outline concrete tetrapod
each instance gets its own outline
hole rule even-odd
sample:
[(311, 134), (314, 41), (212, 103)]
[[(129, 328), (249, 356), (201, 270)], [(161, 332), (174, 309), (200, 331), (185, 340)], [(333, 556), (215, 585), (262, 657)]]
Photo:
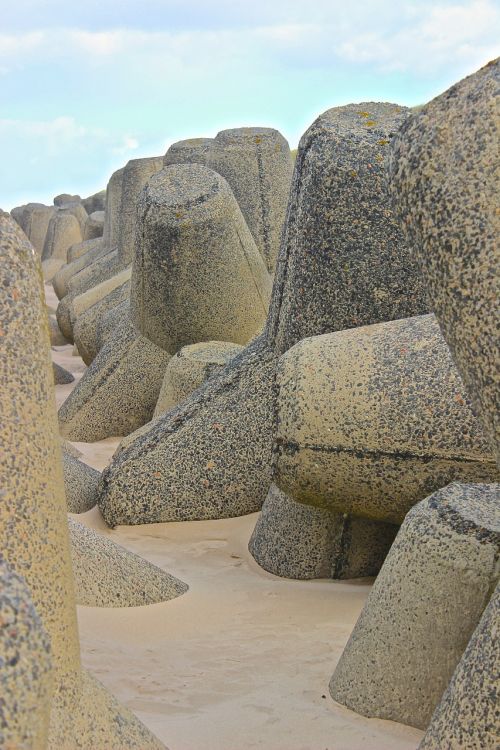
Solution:
[(171, 600), (185, 593), (188, 589), (186, 584), (146, 560), (116, 544), (110, 539), (87, 527), (73, 519), (69, 519), (72, 565), (75, 584), (76, 600), (78, 604), (96, 607), (136, 607)]
[(59, 409), (59, 421), (61, 434), (69, 440), (91, 442), (113, 436), (126, 435), (149, 421), (152, 417), (166, 368), (170, 355), (137, 332), (129, 319), (125, 319), (114, 329), (113, 334), (94, 359), (74, 389)]
[(33, 602), (51, 641), (53, 680), (48, 747), (55, 750), (94, 747), (120, 750), (134, 748), (138, 750), (163, 747), (140, 722), (87, 673), (81, 669), (61, 460), (51, 374), (48, 334), (40, 270), (33, 248), (7, 214), (0, 214), (0, 274), (0, 315), (5, 356), (0, 358), (0, 379), (2, 383), (0, 434), (3, 451), (0, 465), (3, 501), (0, 505), (0, 547), (6, 560), (16, 573), (23, 575), (30, 589)]
[(97, 211), (104, 211), (106, 206), (106, 190), (104, 189), (82, 200), (82, 204), (89, 215)]
[[(301, 337), (428, 311), (419, 271), (389, 208), (384, 157), (385, 146), (407, 114), (395, 105), (364, 104), (378, 113), (377, 124), (368, 127), (358, 105), (330, 110), (317, 119), (302, 138), (297, 157), (288, 211), (265, 333), (179, 406), (156, 420), (124, 449), (118, 452), (101, 476), (99, 506), (109, 524), (230, 517), (256, 511), (262, 506), (272, 480), (272, 449), (275, 430), (275, 397), (274, 382), (277, 357)], [(368, 286), (371, 291), (369, 302), (360, 305), (359, 296)], [(321, 254), (321, 264), (315, 262), (316, 252)], [(293, 307), (294, 322), (287, 320)], [(359, 175), (354, 183), (353, 170)]]
[(500, 462), (500, 342), (498, 318), (498, 239), (500, 224), (497, 199), (499, 184), (497, 164), (500, 129), (499, 107), (500, 59), (496, 59), (472, 75), (461, 81), (426, 105), (402, 130), (396, 141), (392, 159), (393, 197), (420, 259), (429, 291), (429, 298), (471, 398), (475, 411), (481, 418), (492, 447)]
[(91, 249), (98, 246), (103, 244), (104, 241), (102, 237), (91, 240), (83, 241), (71, 246), (68, 250), (67, 259), (68, 257), (68, 264), (76, 260), (87, 252)]
[(24, 230), (30, 241), (40, 255), (42, 254), (49, 224), (51, 219), (55, 212), (54, 207), (44, 206), (35, 206), (29, 213), (27, 217), (25, 230)]
[(500, 731), (498, 710), (499, 702), (500, 646), (500, 584), (498, 584), (486, 609), (474, 633), (432, 718), (431, 723), (418, 749), (421, 750), (495, 750), (499, 747)]
[(154, 413), (155, 418), (169, 410), (181, 402), (216, 372), (224, 368), (227, 363), (242, 351), (242, 347), (234, 343), (219, 341), (210, 341), (191, 345), (182, 348), (171, 358), (167, 366)]
[[(97, 355), (101, 347), (98, 333), (100, 324), (107, 313), (123, 302), (130, 299), (130, 279), (123, 284), (116, 287), (81, 313), (77, 314), (73, 327), (73, 335), (74, 341), (85, 364), (90, 365)], [(91, 291), (85, 293), (75, 299), (75, 303)]]
[(129, 160), (123, 169), (122, 178), (119, 231), (118, 238), (118, 249), (120, 262), (123, 268), (133, 262), (134, 254), (138, 201), (142, 190), (151, 177), (163, 168), (163, 156)]
[(42, 622), (34, 607), (29, 589), (24, 579), (13, 571), (6, 561), (0, 557), (0, 747), (7, 749), (23, 748), (36, 750), (46, 747), (52, 685), (50, 642)]
[(500, 476), (479, 422), (472, 412), (461, 380), (435, 317), (428, 315), (376, 324), (305, 339), (288, 351), (280, 360), (277, 377), (278, 405), (277, 453), (275, 480), (279, 487), (297, 501), (334, 511), (400, 524), (411, 506), (432, 492), (455, 480), (473, 482), (497, 481)]
[(61, 366), (54, 362), (52, 363), (54, 383), (57, 385), (72, 383), (75, 379), (72, 373), (71, 373)]
[(67, 251), (70, 246), (81, 241), (82, 237), (79, 222), (73, 215), (58, 209), (50, 219), (44, 244), (42, 255), (42, 267), (45, 281), (50, 281), (57, 272), (67, 261)]
[(272, 484), (249, 542), (249, 551), (259, 565), (267, 571), (282, 577), (297, 579), (325, 578), (342, 579), (356, 578), (376, 575), (380, 569), (398, 530), (396, 525), (376, 522), (331, 512), (325, 509), (309, 507), (294, 501)]
[(104, 222), (104, 211), (97, 211), (87, 217), (83, 230), (83, 237), (84, 241), (98, 238), (103, 236)]
[(197, 164), (183, 164), (168, 166), (151, 178), (139, 200), (137, 215), (137, 242), (132, 275), (131, 306), (132, 321), (141, 333), (166, 351), (174, 353), (184, 346), (204, 341), (217, 340), (245, 344), (264, 326), (271, 292), (271, 280), (232, 192), (226, 181), (214, 171)]
[(72, 277), (101, 257), (108, 252), (100, 238), (97, 240), (92, 240), (72, 246), (68, 252), (68, 256), (72, 248), (85, 246), (86, 251), (73, 260), (69, 261), (57, 272), (52, 280), (52, 285), (59, 300), (66, 296), (68, 292), (68, 286)]
[(213, 139), (209, 138), (194, 138), (178, 141), (171, 145), (167, 151), (163, 159), (163, 165), (168, 166), (175, 164), (195, 163), (208, 166), (208, 159), (210, 148), (213, 143)]
[(100, 473), (67, 452), (63, 451), (62, 459), (63, 461), (63, 471), (66, 501), (68, 511), (77, 514), (83, 513), (89, 510), (95, 506), (97, 497), (97, 490)]
[(407, 515), (379, 574), (331, 680), (330, 693), (335, 700), (366, 716), (388, 719), (425, 729), (484, 610), (499, 576), (500, 526), (499, 485), (463, 484), (453, 483), (414, 506)]
[(220, 131), (210, 144), (207, 165), (226, 179), (234, 194), (256, 243), (270, 273), (274, 273), (287, 206), (293, 170), (293, 164), (288, 143), (276, 129), (257, 127), (246, 127)]

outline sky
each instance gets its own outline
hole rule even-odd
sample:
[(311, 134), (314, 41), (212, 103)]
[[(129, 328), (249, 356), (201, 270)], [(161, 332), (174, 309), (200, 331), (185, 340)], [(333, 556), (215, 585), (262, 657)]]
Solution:
[(130, 159), (161, 154), (177, 139), (214, 135), (221, 129), (246, 125), (269, 126), (280, 130), (293, 148), (312, 121), (326, 109), (351, 102), (390, 101), (408, 105), (424, 103), (499, 54), (500, 26), (500, 0), (230, 0), (37, 0), (0, 0), (0, 206), (5, 210), (32, 200), (50, 204), (54, 195), (62, 192), (77, 193), (84, 197), (105, 187), (110, 174)]

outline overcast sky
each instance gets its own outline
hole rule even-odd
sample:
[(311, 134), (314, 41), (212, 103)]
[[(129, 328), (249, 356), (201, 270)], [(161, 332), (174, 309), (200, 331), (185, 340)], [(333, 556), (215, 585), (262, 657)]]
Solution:
[(79, 0), (0, 0), (0, 205), (4, 210), (31, 200), (51, 203), (54, 194), (73, 191), (84, 196), (105, 186), (110, 173), (131, 158), (163, 153), (171, 142), (187, 137), (215, 135), (222, 128), (250, 125), (278, 127), (294, 148), (303, 132), (319, 113), (330, 107), (351, 102), (378, 100), (414, 105), (428, 100), (497, 55), (500, 32), (500, 0), (244, 0)]

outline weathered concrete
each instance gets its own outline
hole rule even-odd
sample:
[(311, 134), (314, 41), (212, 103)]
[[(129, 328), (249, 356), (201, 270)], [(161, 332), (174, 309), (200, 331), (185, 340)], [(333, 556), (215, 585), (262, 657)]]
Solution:
[(69, 519), (72, 564), (75, 584), (76, 602), (81, 605), (97, 607), (135, 607), (167, 601), (175, 598), (188, 591), (188, 586), (178, 579), (144, 559), (115, 543), (110, 539), (74, 520)]
[(52, 363), (54, 382), (57, 385), (66, 384), (74, 382), (75, 378), (71, 373), (61, 366), (54, 362)]
[(478, 421), (472, 412), (461, 380), (435, 317), (427, 315), (352, 329), (303, 340), (281, 358), (277, 373), (278, 398), (277, 458), (275, 480), (278, 486), (296, 500), (317, 507), (400, 524), (411, 506), (432, 492), (455, 480), (480, 482), (497, 481), (500, 476)]
[(76, 260), (90, 250), (103, 244), (103, 238), (97, 238), (93, 240), (88, 240), (84, 242), (77, 243), (68, 249), (67, 260), (68, 264)]
[(229, 361), (242, 351), (242, 347), (236, 344), (220, 341), (209, 341), (184, 347), (171, 358), (167, 366), (153, 417), (161, 415), (181, 402), (214, 374), (227, 365)]
[(210, 145), (207, 166), (215, 170), (227, 180), (238, 202), (253, 237), (270, 273), (274, 273), (289, 194), (293, 169), (293, 164), (288, 143), (278, 131), (270, 128), (248, 127), (220, 131)]
[(499, 747), (500, 733), (498, 710), (499, 702), (500, 644), (500, 583), (496, 589), (472, 637), (434, 714), (430, 725), (420, 745), (418, 750), (495, 750)]
[(102, 347), (99, 332), (99, 327), (105, 316), (118, 305), (129, 300), (130, 294), (130, 278), (124, 283), (115, 287), (82, 312), (76, 310), (78, 302), (88, 295), (92, 290), (76, 298), (74, 308), (76, 318), (73, 327), (74, 341), (85, 364), (90, 365)]
[(131, 263), (134, 257), (138, 201), (142, 190), (150, 178), (163, 167), (163, 157), (152, 157), (150, 158), (134, 159), (129, 161), (123, 169), (121, 181), (121, 200), (119, 218), (118, 252), (122, 266), (126, 266)]
[(112, 436), (126, 435), (147, 422), (152, 418), (167, 363), (170, 356), (136, 331), (129, 320), (124, 320), (115, 330), (112, 337), (100, 351), (75, 388), (59, 409), (59, 421), (61, 434), (70, 440), (92, 442)]
[(399, 528), (392, 524), (381, 523), (330, 512), (323, 509), (309, 507), (294, 501), (272, 484), (249, 543), (249, 551), (259, 565), (267, 571), (279, 576), (296, 579), (326, 578), (345, 579), (376, 575), (379, 571)]
[(123, 178), (124, 168), (121, 168), (113, 173), (108, 183), (106, 191), (105, 218), (103, 234), (103, 239), (105, 246), (111, 249), (116, 249), (118, 245), (120, 228), (120, 224), (119, 220), (121, 207)]
[(69, 512), (77, 514), (86, 512), (95, 506), (97, 497), (97, 490), (100, 473), (67, 452), (63, 450), (63, 471), (67, 508)]
[(17, 573), (24, 576), (31, 591), (33, 602), (51, 641), (54, 688), (51, 705), (48, 748), (105, 747), (115, 750), (157, 748), (162, 746), (131, 713), (119, 705), (103, 688), (81, 669), (61, 459), (54, 402), (48, 333), (40, 270), (33, 248), (7, 214), (0, 214), (0, 318), (6, 355), (0, 359), (1, 402), (0, 437), (2, 448), (0, 467), (3, 500), (0, 504), (0, 548), (5, 559)]
[(83, 240), (85, 241), (101, 237), (103, 236), (104, 224), (104, 211), (96, 211), (87, 217), (83, 229)]
[(24, 231), (40, 256), (42, 254), (50, 220), (56, 211), (53, 207), (45, 206), (38, 206), (34, 205), (32, 209), (25, 218), (26, 223)]
[(71, 214), (58, 210), (50, 219), (44, 244), (42, 255), (42, 266), (45, 280), (50, 281), (62, 265), (66, 264), (68, 247), (82, 240), (81, 230), (77, 219)]
[[(111, 460), (101, 479), (99, 506), (111, 524), (172, 520), (227, 517), (254, 511), (262, 506), (272, 480), (272, 449), (275, 432), (275, 400), (274, 381), (277, 356), (302, 337), (427, 311), (419, 271), (389, 208), (384, 147), (407, 114), (395, 105), (373, 105), (385, 112), (381, 124), (369, 127), (355, 106), (330, 110), (319, 118), (302, 138), (296, 162), (286, 223), (265, 334), (172, 412), (161, 417)], [(359, 305), (367, 286), (372, 290), (369, 304)], [(138, 496), (149, 507), (146, 514), (137, 502)], [(316, 253), (321, 254), (321, 263), (315, 261)]]
[(157, 345), (173, 354), (184, 346), (202, 341), (219, 340), (245, 344), (264, 326), (271, 290), (271, 280), (232, 192), (226, 181), (214, 171), (197, 164), (182, 164), (167, 167), (151, 178), (140, 197), (138, 209), (137, 243), (132, 274), (131, 317), (138, 330)]
[(52, 285), (59, 300), (67, 295), (69, 288), (69, 282), (75, 275), (98, 259), (105, 255), (108, 251), (101, 242), (88, 241), (72, 247), (79, 247), (91, 243), (86, 252), (78, 256), (78, 257), (62, 266), (52, 279)]
[(106, 204), (106, 190), (104, 189), (82, 200), (82, 204), (89, 215), (90, 216), (93, 212), (100, 211), (104, 211)]
[(69, 203), (81, 203), (81, 196), (74, 194), (75, 195), (65, 193), (57, 195), (53, 199), (53, 204), (57, 207), (61, 207)]
[(167, 151), (163, 159), (163, 166), (169, 166), (175, 164), (195, 163), (207, 166), (208, 157), (210, 148), (213, 143), (213, 139), (209, 138), (194, 138), (178, 141), (171, 145)]
[(410, 239), (420, 258), (432, 305), (477, 413), (481, 418), (492, 447), (500, 463), (500, 342), (498, 319), (498, 238), (500, 231), (500, 217), (497, 200), (499, 183), (497, 164), (500, 133), (499, 101), (500, 59), (496, 59), (471, 76), (464, 79), (428, 104), (406, 126), (397, 137), (392, 160), (393, 194)]
[(366, 716), (388, 719), (425, 729), (486, 606), (499, 576), (500, 524), (499, 485), (465, 485), (454, 483), (416, 505), (408, 514), (377, 578), (331, 680), (330, 691), (335, 700)]
[(31, 593), (24, 579), (15, 573), (5, 560), (0, 559), (0, 747), (7, 749), (27, 748), (35, 750), (46, 747), (52, 687), (52, 680), (49, 638), (32, 602)]

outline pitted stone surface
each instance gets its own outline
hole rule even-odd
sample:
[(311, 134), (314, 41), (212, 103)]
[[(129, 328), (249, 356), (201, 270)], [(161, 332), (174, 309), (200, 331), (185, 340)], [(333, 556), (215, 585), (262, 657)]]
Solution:
[(30, 241), (40, 255), (42, 254), (50, 220), (55, 212), (55, 208), (48, 206), (41, 206), (33, 205), (32, 211), (31, 209), (25, 218), (26, 224), (24, 230)]
[(96, 470), (84, 463), (65, 451), (63, 451), (63, 470), (66, 500), (68, 511), (76, 514), (83, 513), (94, 507), (97, 501), (97, 490), (100, 473)]
[(424, 285), (411, 248), (406, 243), (390, 205), (386, 179), (388, 146), (394, 134), (408, 116), (408, 110), (393, 104), (381, 104), (373, 102), (334, 108), (321, 115), (301, 138), (296, 164), (281, 259), (282, 268), (277, 274), (276, 307), (271, 318), (271, 330), (276, 337), (277, 352), (282, 353), (303, 338), (328, 332), (421, 314), (429, 310)]
[(58, 210), (50, 219), (44, 244), (42, 256), (44, 276), (45, 280), (50, 281), (62, 265), (66, 264), (68, 248), (72, 245), (81, 241), (82, 237), (80, 226), (77, 219), (71, 214)]
[[(290, 320), (297, 337), (322, 333), (329, 330), (382, 320), (389, 312), (396, 319), (425, 308), (419, 276), (387, 205), (387, 193), (377, 166), (376, 173), (384, 220), (368, 199), (374, 184), (368, 160), (379, 153), (374, 144), (362, 160), (356, 159), (349, 126), (337, 131), (315, 124), (302, 140), (297, 159), (265, 335), (234, 360), (226, 374), (228, 378), (212, 379), (203, 396), (189, 397), (176, 414), (177, 422), (169, 415), (154, 421), (154, 429), (142, 431), (135, 441), (115, 457), (101, 479), (99, 503), (112, 523), (140, 523), (144, 517), (163, 520), (229, 517), (259, 509), (264, 501), (271, 483), (275, 404), (274, 384), (276, 357), (287, 345), (281, 332), (287, 327), (293, 299), (293, 313), (301, 322), (300, 332)], [(394, 291), (393, 302), (389, 307), (383, 293), (374, 296), (364, 318), (360, 318), (357, 301), (367, 282), (358, 275), (357, 263), (343, 272), (343, 283), (338, 286), (338, 262), (326, 253), (322, 264), (311, 264), (311, 237), (323, 248), (332, 247), (333, 228), (346, 252), (361, 245), (372, 266), (378, 270), (382, 288)], [(350, 221), (341, 222), (341, 212), (332, 220), (333, 205), (327, 201), (329, 193), (346, 194), (344, 202), (350, 212), (353, 199), (352, 185), (342, 172), (337, 180), (335, 163), (349, 153), (352, 164), (364, 165), (359, 173), (358, 189), (366, 198), (364, 205), (371, 210), (359, 213), (359, 224), (351, 247), (353, 227)], [(204, 466), (213, 460), (210, 449), (213, 438), (213, 424), (225, 424), (225, 434), (218, 433), (216, 455), (230, 458), (210, 466), (210, 475), (204, 474)], [(136, 500), (154, 498), (154, 511), (149, 515)], [(311, 303), (317, 289), (326, 295), (325, 304)], [(307, 274), (288, 273), (289, 268), (310, 268)], [(380, 240), (379, 244), (363, 241), (367, 232)], [(397, 244), (400, 262), (394, 262), (394, 253), (386, 251)], [(370, 128), (364, 124), (363, 137), (371, 143)], [(352, 115), (353, 127), (357, 134), (359, 115)], [(325, 168), (334, 153), (337, 159), (331, 169)], [(396, 112), (392, 121), (395, 127), (402, 116)], [(202, 445), (200, 461), (193, 445)], [(334, 316), (328, 313), (336, 298)]]
[(163, 159), (163, 165), (168, 166), (175, 164), (195, 163), (208, 166), (207, 162), (210, 148), (214, 140), (210, 138), (193, 138), (179, 141), (171, 145), (167, 151)]
[(9, 215), (0, 213), (0, 326), (3, 332), (0, 365), (1, 398), (0, 403), (0, 442), (2, 446), (0, 469), (3, 497), (0, 506), (0, 548), (4, 557), (17, 573), (24, 576), (30, 589), (33, 602), (51, 641), (54, 688), (51, 706), (48, 749), (103, 747), (110, 749), (159, 750), (162, 746), (132, 714), (120, 705), (94, 680), (81, 670), (60, 447), (59, 443), (50, 362), (50, 348), (40, 266), (34, 250)]
[(335, 700), (366, 716), (388, 719), (425, 729), (489, 600), (490, 595), (499, 578), (500, 530), (499, 485), (465, 484), (453, 483), (413, 507), (408, 514), (385, 561), (331, 680), (330, 691)]
[(167, 601), (175, 598), (188, 591), (188, 586), (178, 579), (144, 559), (124, 548), (108, 538), (70, 518), (69, 523), (72, 561), (77, 604), (96, 607), (135, 607)]
[(499, 707), (500, 701), (499, 675), (500, 671), (500, 585), (499, 583), (474, 633), (432, 718), (431, 723), (418, 749), (421, 750), (495, 750), (499, 747), (500, 739)]
[(126, 299), (115, 306), (106, 312), (98, 323), (96, 333), (96, 343), (97, 351), (99, 352), (112, 335), (114, 329), (124, 320), (130, 320), (130, 299)]
[(119, 232), (118, 249), (120, 260), (123, 266), (130, 264), (134, 257), (134, 251), (136, 231), (138, 201), (142, 190), (150, 178), (163, 167), (163, 157), (152, 157), (148, 158), (130, 160), (123, 169), (121, 195), (121, 201), (119, 217)]
[(372, 576), (378, 573), (399, 528), (392, 524), (381, 523), (335, 513), (322, 509), (309, 507), (295, 502), (272, 484), (249, 543), (249, 550), (257, 563), (267, 571), (282, 577), (297, 579), (325, 578), (344, 579)]
[(184, 346), (202, 341), (219, 340), (245, 344), (261, 329), (265, 322), (271, 291), (271, 280), (232, 192), (226, 181), (214, 171), (197, 164), (182, 164), (167, 167), (150, 179), (140, 198), (138, 212), (137, 242), (132, 274), (131, 313), (133, 322), (142, 333), (157, 345), (173, 354)]
[(110, 249), (117, 249), (119, 240), (120, 226), (120, 216), (122, 196), (122, 190), (124, 167), (114, 172), (108, 182), (106, 191), (105, 218), (103, 234), (104, 245)]
[(7, 563), (0, 557), (0, 748), (46, 748), (52, 685), (50, 650), (50, 640), (32, 602), (31, 593), (24, 579), (15, 573)]
[(274, 273), (287, 206), (293, 169), (293, 164), (288, 143), (278, 131), (271, 128), (247, 127), (220, 131), (210, 145), (207, 166), (214, 170), (227, 180), (234, 194), (256, 243), (270, 273)]
[[(72, 277), (101, 257), (108, 252), (102, 242), (96, 243), (92, 240), (84, 243), (80, 243), (72, 248), (84, 246), (87, 248), (85, 252), (61, 267), (52, 280), (52, 285), (60, 301), (68, 292), (69, 283)], [(91, 243), (89, 247), (87, 243)]]
[(181, 402), (214, 374), (227, 365), (229, 361), (242, 351), (242, 347), (236, 344), (220, 341), (210, 341), (184, 347), (171, 358), (166, 369), (157, 403), (155, 408), (154, 417), (158, 417)]
[(87, 217), (83, 229), (83, 240), (85, 241), (101, 237), (103, 236), (104, 224), (104, 211), (96, 211)]
[(432, 305), (477, 413), (481, 417), (492, 447), (500, 462), (500, 331), (498, 313), (499, 283), (498, 279), (500, 218), (497, 199), (499, 189), (498, 144), (500, 137), (500, 59), (496, 59), (433, 100), (405, 125), (395, 142), (392, 163), (393, 194), (404, 224), (421, 262)]
[(89, 215), (89, 216), (93, 213), (99, 211), (104, 211), (106, 203), (106, 190), (104, 189), (82, 200), (82, 204)]
[(90, 250), (96, 247), (103, 245), (103, 238), (97, 238), (93, 240), (88, 240), (84, 242), (77, 243), (71, 246), (68, 250), (67, 258), (68, 264), (76, 260)]
[(296, 500), (315, 506), (399, 524), (413, 504), (452, 481), (497, 481), (499, 474), (478, 420), (473, 415), (461, 380), (434, 316), (428, 315), (387, 322), (310, 338), (299, 343), (281, 358), (277, 378), (279, 390), (278, 413), (276, 484)]
[(60, 302), (57, 308), (56, 314), (59, 326), (61, 330), (68, 340), (73, 341), (73, 324), (75, 316), (73, 307), (75, 299), (86, 292), (94, 289), (104, 282), (110, 280), (123, 270), (116, 250), (104, 254), (75, 274), (71, 276), (67, 283), (67, 293)]
[(170, 356), (138, 333), (128, 320), (124, 320), (114, 331), (112, 337), (100, 351), (77, 385), (59, 409), (59, 421), (61, 434), (70, 440), (92, 442), (113, 436), (126, 435), (147, 422), (152, 418), (167, 363)]
[(152, 422), (151, 428), (117, 454), (101, 477), (98, 505), (109, 525), (232, 517), (256, 511), (261, 507), (271, 481), (271, 466), (274, 356), (262, 346), (262, 340), (257, 340), (177, 407)]
[(105, 315), (121, 303), (130, 299), (130, 278), (103, 296), (82, 312), (77, 311), (78, 300), (92, 292), (92, 290), (76, 298), (73, 307), (76, 317), (73, 327), (74, 341), (85, 364), (90, 365), (97, 355), (101, 347), (99, 341), (98, 331), (99, 325)]
[(56, 385), (67, 384), (73, 382), (75, 378), (72, 373), (71, 373), (61, 366), (54, 362), (52, 363), (54, 382)]

